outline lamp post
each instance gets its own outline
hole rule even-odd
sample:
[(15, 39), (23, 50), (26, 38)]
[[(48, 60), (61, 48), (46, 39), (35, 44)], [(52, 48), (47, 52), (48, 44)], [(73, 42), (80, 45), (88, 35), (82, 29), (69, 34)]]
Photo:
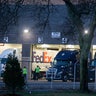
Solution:
[[(25, 28), (24, 30), (23, 28), (22, 34), (23, 32), (22, 37), (23, 37), (22, 40), (22, 67), (26, 66), (26, 67), (28, 70), (27, 80), (25, 81), (28, 81), (28, 79), (31, 74), (29, 70), (30, 67), (31, 69), (29, 62), (30, 64), (30, 46), (29, 42), (30, 38), (30, 32), (29, 28)], [(27, 49), (27, 54), (26, 52)]]

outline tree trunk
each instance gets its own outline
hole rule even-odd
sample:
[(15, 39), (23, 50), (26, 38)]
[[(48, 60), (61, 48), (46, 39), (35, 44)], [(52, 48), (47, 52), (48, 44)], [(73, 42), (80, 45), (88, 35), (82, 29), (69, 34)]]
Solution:
[(84, 44), (82, 50), (81, 48), (80, 59), (80, 90), (83, 92), (88, 92), (88, 55), (89, 53), (90, 47), (89, 50), (87, 49), (86, 44)]
[(80, 14), (74, 5), (74, 4), (71, 3), (71, 0), (63, 0), (65, 3), (67, 7), (67, 9), (69, 13), (69, 15), (79, 35), (78, 42), (79, 40), (80, 52), (80, 90), (84, 92), (84, 91), (88, 91), (88, 54), (89, 54), (92, 41), (93, 37), (94, 37), (94, 33), (96, 26), (96, 7), (93, 8), (94, 12), (93, 11), (93, 15), (90, 21), (90, 24), (88, 30), (88, 34), (84, 34), (85, 28), (84, 24), (85, 25), (82, 20)]
[[(87, 35), (84, 35), (82, 42), (80, 42), (80, 90), (83, 92), (88, 92), (89, 91), (88, 86), (88, 56), (90, 52), (91, 44), (92, 39), (90, 35), (89, 34), (85, 34)], [(90, 32), (91, 32), (91, 31), (90, 30)], [(89, 39), (89, 37), (90, 37), (90, 38)]]
[(86, 35), (84, 39), (86, 39), (82, 42), (82, 46), (80, 46), (80, 90), (83, 92), (88, 92), (88, 56), (90, 51), (91, 43), (91, 41), (90, 43), (88, 38), (86, 38)]
[(15, 86), (13, 84), (12, 90), (12, 94), (15, 94)]

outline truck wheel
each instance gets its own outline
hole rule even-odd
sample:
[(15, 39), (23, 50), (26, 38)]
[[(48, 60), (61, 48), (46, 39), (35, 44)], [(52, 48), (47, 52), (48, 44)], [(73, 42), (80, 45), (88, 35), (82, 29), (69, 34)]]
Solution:
[(62, 81), (65, 82), (67, 82), (68, 78), (67, 76), (64, 76)]
[(48, 82), (51, 82), (51, 79), (48, 79)]

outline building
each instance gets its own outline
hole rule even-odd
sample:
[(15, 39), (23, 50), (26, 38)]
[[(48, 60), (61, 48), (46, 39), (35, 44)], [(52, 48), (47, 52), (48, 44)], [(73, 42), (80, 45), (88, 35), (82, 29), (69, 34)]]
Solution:
[[(73, 42), (75, 41), (63, 33), (69, 31), (68, 29), (70, 26), (66, 22), (66, 18), (68, 17), (67, 13), (66, 6), (62, 4), (58, 4), (58, 1), (60, 0), (52, 0), (55, 1), (56, 6), (55, 4), (56, 11), (55, 8), (52, 13), (51, 12), (50, 17), (45, 29), (41, 27), (42, 22), (38, 22), (39, 21), (35, 18), (37, 17), (33, 17), (35, 10), (33, 6), (33, 5), (24, 3), (20, 11), (18, 24), (10, 27), (11, 30), (9, 31), (3, 39), (0, 39), (0, 52), (1, 64), (0, 69), (2, 70), (4, 63), (5, 62), (1, 59), (4, 58), (6, 58), (8, 54), (13, 52), (13, 50), (16, 50), (16, 55), (17, 55), (22, 67), (25, 66), (28, 68), (29, 76), (28, 76), (30, 80), (32, 74), (31, 74), (35, 67), (38, 65), (41, 67), (41, 71), (44, 72), (49, 66), (50, 68), (50, 64), (53, 60), (58, 51), (63, 49), (78, 50), (79, 48), (78, 42)], [(93, 58), (96, 51), (96, 45), (95, 40), (96, 38), (93, 39), (93, 44), (91, 50), (92, 56)], [(44, 17), (46, 17), (46, 14), (43, 14), (41, 20), (42, 21), (44, 20)], [(74, 2), (78, 2), (80, 0), (73, 0)], [(30, 2), (31, 2), (31, 0), (27, 0), (27, 3)], [(1, 34), (0, 36), (2, 37)], [(5, 41), (4, 43), (2, 42)], [(25, 30), (25, 34), (24, 32)], [(44, 7), (45, 9), (45, 6)]]

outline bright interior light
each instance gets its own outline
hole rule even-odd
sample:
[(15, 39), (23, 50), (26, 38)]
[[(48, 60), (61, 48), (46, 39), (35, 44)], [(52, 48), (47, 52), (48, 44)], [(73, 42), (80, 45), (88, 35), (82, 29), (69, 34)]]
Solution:
[(88, 30), (85, 30), (85, 34), (88, 34)]
[(29, 31), (30, 30), (26, 29), (25, 28), (24, 33), (28, 33)]
[(96, 49), (96, 45), (93, 45), (93, 49)]
[(50, 46), (46, 44), (44, 44), (40, 46), (43, 48), (46, 48)]
[(67, 45), (66, 48), (70, 48), (68, 49), (73, 50), (74, 49), (74, 45)]

